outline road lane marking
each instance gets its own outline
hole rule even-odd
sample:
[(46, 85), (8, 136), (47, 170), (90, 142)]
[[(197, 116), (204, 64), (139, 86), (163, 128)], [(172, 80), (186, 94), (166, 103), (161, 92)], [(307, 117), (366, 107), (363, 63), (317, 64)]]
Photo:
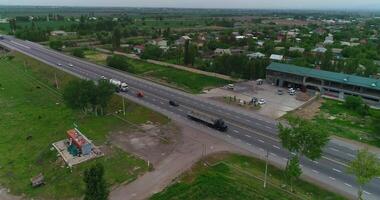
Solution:
[(183, 112), (183, 110), (181, 109), (177, 109), (181, 112)]
[(251, 138), (251, 136), (247, 134), (245, 136), (249, 138)]
[(319, 174), (319, 171), (313, 169), (312, 171), (315, 173)]
[(349, 187), (351, 187), (353, 186), (347, 183), (345, 183), (343, 184)]
[(333, 177), (329, 176), (330, 179), (335, 181), (336, 179)]
[(231, 135), (227, 135), (227, 137), (231, 138)]
[(341, 173), (343, 171), (333, 168), (333, 170), (339, 173)]
[(313, 163), (318, 164), (320, 163), (317, 161), (312, 161)]
[(330, 147), (330, 149), (334, 151), (339, 152), (339, 150), (335, 148)]
[(239, 131), (237, 130), (232, 130), (236, 133), (239, 133)]
[(258, 140), (259, 142), (264, 143), (265, 143), (263, 140), (259, 139)]
[(270, 155), (277, 157), (277, 155), (276, 154), (271, 152)]
[(278, 149), (279, 149), (281, 148), (275, 145), (271, 145), (275, 148)]

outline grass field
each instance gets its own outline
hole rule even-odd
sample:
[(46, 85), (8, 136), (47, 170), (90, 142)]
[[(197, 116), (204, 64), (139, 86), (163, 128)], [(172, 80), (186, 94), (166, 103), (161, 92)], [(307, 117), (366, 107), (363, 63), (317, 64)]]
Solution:
[(333, 100), (325, 99), (324, 102), (320, 108), (318, 115), (313, 119), (326, 129), (332, 135), (336, 135), (345, 138), (358, 141), (367, 143), (375, 146), (380, 147), (380, 141), (371, 137), (371, 134), (378, 130), (374, 130), (372, 126), (372, 120), (375, 118), (380, 118), (380, 110), (370, 109), (370, 115), (364, 117), (353, 111), (348, 109), (344, 106), (343, 102)]
[[(80, 198), (84, 191), (84, 184), (82, 180), (82, 173), (85, 168), (97, 162), (104, 163), (107, 182), (110, 186), (135, 179), (138, 175), (148, 170), (145, 162), (106, 143), (107, 134), (111, 131), (130, 128), (130, 125), (112, 115), (100, 117), (85, 115), (67, 108), (62, 102), (60, 93), (62, 89), (54, 90), (54, 74), (56, 74), (61, 88), (70, 80), (75, 78), (17, 53), (15, 58), (10, 61), (4, 58), (0, 60), (0, 135), (1, 139), (0, 144), (0, 184), (10, 189), (11, 193), (19, 195), (23, 194), (31, 198), (58, 199)], [(62, 162), (57, 161), (57, 152), (51, 149), (51, 143), (65, 138), (65, 131), (73, 127), (74, 121), (83, 132), (98, 145), (103, 145), (107, 153), (104, 157), (73, 167), (72, 172), (64, 166)], [(128, 101), (127, 106), (128, 113), (125, 119), (135, 124), (140, 124), (149, 120), (158, 123), (168, 123), (168, 118)], [(31, 188), (29, 179), (41, 172), (45, 175), (46, 185), (35, 189)], [(109, 110), (119, 106), (120, 99), (116, 95)], [(29, 135), (32, 139), (26, 139)]]
[(233, 200), (237, 199), (242, 200), (287, 200), (308, 199), (339, 200), (344, 198), (324, 190), (304, 181), (297, 181), (295, 188), (295, 192), (291, 193), (284, 188), (279, 187), (282, 183), (282, 171), (272, 166), (267, 167), (269, 175), (268, 180), (270, 184), (264, 189), (262, 180), (264, 175), (265, 163), (259, 160), (245, 156), (230, 154), (218, 154), (207, 158), (207, 163), (211, 166), (206, 166), (201, 162), (197, 163), (193, 168), (182, 176), (179, 181), (170, 186), (162, 192), (153, 195), (150, 200), (196, 200), (200, 199), (211, 200)]
[[(198, 74), (161, 65), (153, 64), (147, 62), (143, 60), (139, 60), (129, 59), (128, 61), (131, 67), (128, 72), (158, 81), (186, 91), (192, 93), (201, 93), (204, 89), (218, 87), (232, 83), (229, 81), (214, 77)], [(86, 57), (89, 61), (104, 65), (106, 64), (105, 60), (106, 58), (105, 54), (97, 53), (94, 51), (86, 51)]]

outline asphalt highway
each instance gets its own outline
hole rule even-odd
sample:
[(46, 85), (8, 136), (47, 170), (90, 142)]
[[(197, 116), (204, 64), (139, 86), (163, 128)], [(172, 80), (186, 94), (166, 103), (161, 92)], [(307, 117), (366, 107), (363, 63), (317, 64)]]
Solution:
[[(286, 161), (290, 154), (287, 150), (283, 149), (278, 138), (277, 122), (244, 110), (229, 107), (205, 98), (193, 95), (137, 77), (133, 75), (103, 66), (98, 65), (54, 51), (35, 43), (19, 40), (12, 37), (6, 36), (4, 40), (0, 40), (0, 45), (35, 58), (52, 66), (73, 74), (91, 80), (98, 80), (103, 76), (120, 80), (129, 83), (129, 92), (120, 94), (134, 100), (138, 103), (143, 103), (156, 106), (166, 113), (171, 113), (175, 116), (187, 120), (190, 125), (199, 126), (197, 123), (187, 119), (187, 112), (191, 110), (198, 110), (223, 119), (225, 120), (229, 127), (227, 132), (214, 132), (222, 136), (227, 140), (233, 141), (238, 144), (255, 147), (262, 151), (263, 155), (266, 151), (270, 151), (270, 157), (280, 160)], [(354, 177), (346, 173), (346, 166), (349, 161), (355, 158), (356, 152), (352, 149), (330, 141), (324, 150), (324, 156), (319, 161), (312, 161), (306, 158), (302, 158), (301, 162), (304, 173), (313, 178), (319, 183), (327, 186), (347, 195), (355, 195), (357, 186)], [(380, 180), (378, 177), (365, 187), (364, 195), (366, 199), (380, 199)], [(181, 106), (175, 107), (169, 105), (169, 100), (174, 100)], [(143, 91), (145, 95), (143, 98), (136, 98), (137, 91)]]

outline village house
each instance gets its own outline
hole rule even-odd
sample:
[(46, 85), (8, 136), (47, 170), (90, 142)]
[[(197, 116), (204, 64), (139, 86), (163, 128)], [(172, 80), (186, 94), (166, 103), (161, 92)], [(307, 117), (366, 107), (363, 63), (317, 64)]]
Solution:
[(304, 53), (305, 49), (304, 48), (296, 47), (290, 47), (289, 50), (289, 52), (297, 52)]
[(284, 57), (283, 55), (273, 54), (271, 54), (270, 59), (270, 60), (275, 61), (283, 61)]
[(186, 41), (191, 40), (192, 39), (188, 36), (181, 36), (177, 41), (176, 39), (175, 44), (179, 46), (181, 46), (185, 45)]
[(218, 48), (214, 50), (214, 55), (220, 56), (221, 55), (232, 55), (232, 53), (230, 49), (226, 49)]

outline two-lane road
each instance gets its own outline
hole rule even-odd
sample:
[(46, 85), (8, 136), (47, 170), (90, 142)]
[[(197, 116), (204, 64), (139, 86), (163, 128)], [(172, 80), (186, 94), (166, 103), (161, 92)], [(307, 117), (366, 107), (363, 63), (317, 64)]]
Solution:
[[(232, 140), (246, 146), (253, 146), (262, 150), (262, 154), (269, 150), (271, 157), (280, 159), (285, 162), (289, 155), (289, 152), (282, 148), (277, 135), (277, 122), (246, 111), (228, 107), (208, 99), (189, 94), (142, 79), (127, 73), (101, 66), (68, 56), (63, 54), (46, 48), (38, 44), (26, 41), (18, 40), (11, 37), (0, 40), (0, 44), (7, 48), (15, 50), (35, 58), (60, 69), (87, 79), (98, 80), (102, 76), (109, 78), (115, 78), (127, 82), (130, 87), (130, 91), (121, 95), (128, 97), (140, 103), (145, 103), (156, 107), (166, 114), (170, 113), (177, 117), (185, 119), (188, 111), (193, 110), (198, 110), (225, 119), (230, 129), (226, 133), (217, 132), (217, 134), (224, 136), (226, 140)], [(353, 159), (357, 155), (355, 151), (346, 147), (330, 142), (324, 150), (324, 154), (323, 158), (317, 161), (312, 161), (305, 158), (301, 162), (305, 172), (309, 177), (313, 177), (319, 182), (345, 194), (355, 195), (356, 191), (356, 186), (354, 177), (346, 173), (346, 163)], [(368, 199), (380, 199), (380, 180), (376, 179), (366, 186), (364, 196)], [(139, 99), (135, 98), (136, 91), (144, 91), (145, 97)], [(168, 100), (173, 100), (179, 103), (180, 107), (173, 107), (168, 104)], [(190, 125), (195, 126), (200, 126), (193, 121), (187, 120)], [(57, 66), (58, 62), (63, 66)]]

